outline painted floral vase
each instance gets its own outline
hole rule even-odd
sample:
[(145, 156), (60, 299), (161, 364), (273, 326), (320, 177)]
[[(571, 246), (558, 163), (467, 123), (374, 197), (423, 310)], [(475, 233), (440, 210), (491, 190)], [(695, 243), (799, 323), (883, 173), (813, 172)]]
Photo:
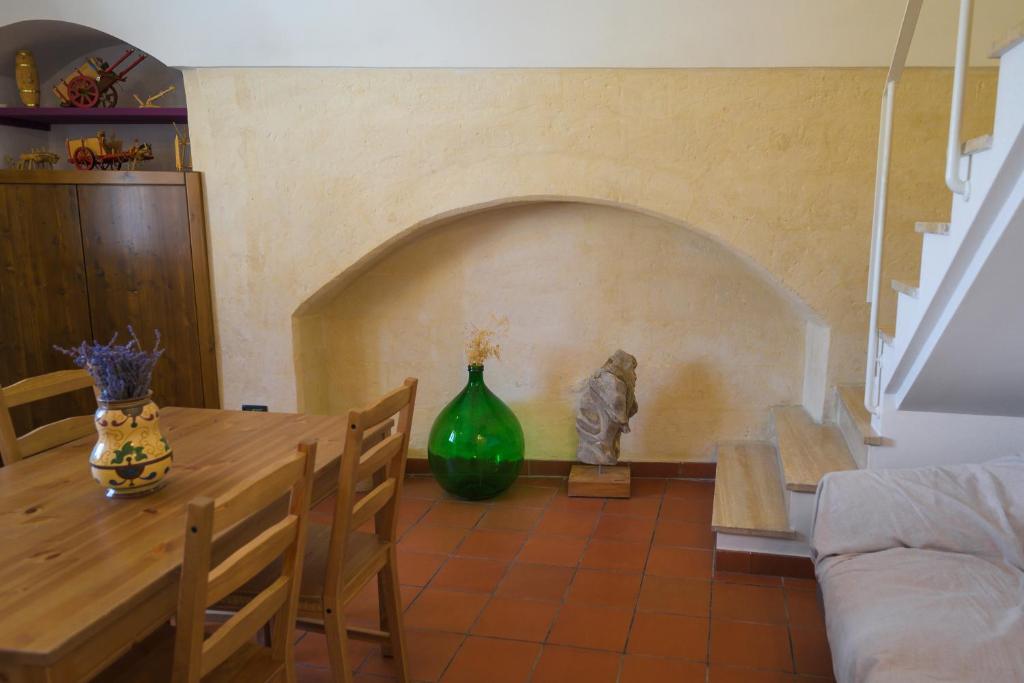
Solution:
[(99, 401), (95, 416), (95, 423), (99, 438), (90, 455), (90, 462), (93, 479), (106, 488), (107, 497), (125, 497), (146, 495), (161, 488), (171, 467), (173, 458), (172, 450), (159, 429), (159, 408), (151, 399), (151, 393), (142, 398), (119, 401)]
[(465, 387), (440, 413), (433, 424), (428, 441), (428, 462), (434, 477), (445, 490), (464, 499), (479, 500), (494, 497), (509, 487), (517, 478), (524, 459), (524, 437), (521, 425), (511, 409), (483, 383), (483, 365), (469, 365), (468, 370), (468, 381)]

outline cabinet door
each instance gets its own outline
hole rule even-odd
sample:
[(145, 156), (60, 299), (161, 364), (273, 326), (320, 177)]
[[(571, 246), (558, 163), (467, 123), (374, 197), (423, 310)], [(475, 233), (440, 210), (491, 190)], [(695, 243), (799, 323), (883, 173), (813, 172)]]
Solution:
[(78, 196), (92, 324), (96, 338), (106, 341), (116, 330), (123, 341), (127, 325), (131, 324), (146, 348), (152, 347), (155, 329), (160, 330), (166, 350), (155, 371), (153, 381), (154, 400), (160, 405), (203, 407), (204, 402), (188, 215), (184, 186), (144, 185), (79, 185)]
[[(75, 185), (5, 184), (0, 186), (0, 385), (7, 385), (24, 378), (73, 367), (70, 359), (54, 350), (53, 345), (72, 346), (92, 337)], [(21, 434), (37, 426), (75, 415), (89, 414), (95, 410), (95, 402), (89, 389), (11, 409), (16, 432)]]

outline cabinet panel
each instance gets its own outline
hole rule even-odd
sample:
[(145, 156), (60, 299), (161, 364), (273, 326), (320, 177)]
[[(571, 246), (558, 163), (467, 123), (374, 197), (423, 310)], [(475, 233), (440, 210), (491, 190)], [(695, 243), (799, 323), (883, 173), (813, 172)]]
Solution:
[[(6, 385), (24, 378), (71, 367), (70, 359), (53, 350), (53, 345), (71, 346), (92, 337), (75, 186), (71, 185), (13, 185), (0, 185), (0, 384)], [(18, 434), (40, 425), (73, 415), (89, 414), (96, 408), (90, 390), (14, 408), (11, 414)]]
[(117, 330), (123, 335), (128, 324), (132, 324), (146, 348), (152, 346), (154, 328), (161, 331), (166, 351), (155, 372), (153, 382), (154, 398), (158, 404), (203, 407), (204, 399), (187, 205), (184, 186), (130, 185), (82, 185), (77, 188), (93, 332), (98, 339), (106, 340)]

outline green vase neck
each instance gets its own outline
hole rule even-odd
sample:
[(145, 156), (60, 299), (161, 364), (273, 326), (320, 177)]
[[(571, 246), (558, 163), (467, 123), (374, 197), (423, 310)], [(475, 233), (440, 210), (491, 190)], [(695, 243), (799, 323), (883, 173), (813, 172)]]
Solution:
[(468, 386), (485, 386), (483, 377), (484, 365), (469, 365), (467, 369), (468, 371)]

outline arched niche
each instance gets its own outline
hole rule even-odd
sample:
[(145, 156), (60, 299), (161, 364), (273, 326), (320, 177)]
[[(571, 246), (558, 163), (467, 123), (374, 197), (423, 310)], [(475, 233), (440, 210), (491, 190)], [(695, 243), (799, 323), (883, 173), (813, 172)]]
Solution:
[(634, 460), (710, 460), (717, 441), (769, 438), (771, 405), (823, 402), (829, 330), (806, 305), (756, 264), (690, 226), (637, 209), (572, 198), (515, 198), (474, 206), (421, 222), (334, 278), (298, 308), (292, 320), (300, 410), (338, 414), (364, 403), (410, 374), (421, 379), (412, 452), (422, 456), (432, 418), (463, 384), (463, 344), (469, 324), (487, 325), (492, 315), (510, 320), (502, 360), (488, 364), (488, 381), (519, 415), (527, 435), (529, 459), (572, 459), (576, 393), (581, 381), (619, 347), (639, 357), (639, 411), (632, 434), (623, 441), (624, 458)]

